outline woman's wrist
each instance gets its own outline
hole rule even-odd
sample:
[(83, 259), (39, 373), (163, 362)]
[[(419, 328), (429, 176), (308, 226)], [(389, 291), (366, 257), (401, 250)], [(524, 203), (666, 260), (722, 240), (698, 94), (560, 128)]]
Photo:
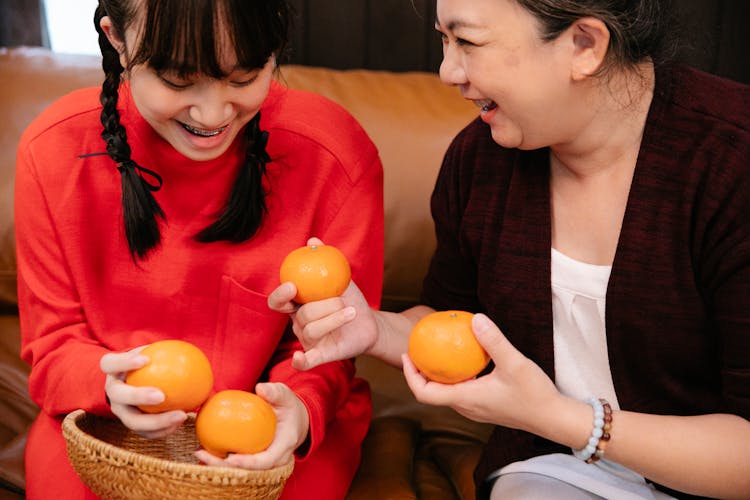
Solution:
[(373, 315), (376, 334), (375, 341), (370, 348), (364, 353), (395, 366), (400, 366), (400, 356), (406, 350), (401, 348), (397, 333), (398, 328), (396, 325), (404, 320), (400, 314), (391, 312), (373, 310)]
[(538, 418), (533, 428), (528, 430), (539, 436), (576, 450), (584, 448), (588, 442), (592, 429), (592, 407), (584, 401), (560, 395), (560, 397), (548, 402), (545, 406), (537, 411)]

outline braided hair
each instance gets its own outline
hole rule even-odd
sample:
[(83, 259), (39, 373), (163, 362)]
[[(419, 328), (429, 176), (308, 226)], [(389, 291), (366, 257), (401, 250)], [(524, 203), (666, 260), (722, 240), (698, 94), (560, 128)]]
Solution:
[[(262, 68), (271, 56), (281, 53), (287, 42), (290, 9), (284, 0), (253, 2), (245, 0), (147, 0), (143, 3), (145, 11), (139, 44), (129, 52), (128, 68), (122, 67), (119, 54), (99, 24), (104, 16), (109, 16), (115, 34), (123, 40), (126, 29), (134, 22), (136, 15), (132, 0), (100, 0), (93, 19), (98, 33), (105, 77), (100, 95), (102, 134), (108, 156), (113, 160), (121, 176), (124, 229), (130, 253), (134, 260), (143, 259), (161, 243), (159, 219), (166, 222), (166, 216), (152, 193), (161, 189), (162, 179), (157, 173), (136, 163), (132, 158), (125, 128), (121, 123), (117, 107), (119, 86), (124, 72), (139, 64), (147, 64), (157, 71), (172, 70), (181, 75), (201, 74), (215, 78), (225, 77), (219, 61), (215, 40), (216, 17), (220, 16), (228, 25), (227, 29), (241, 67)], [(201, 242), (229, 241), (235, 243), (246, 241), (256, 233), (267, 210), (262, 180), (270, 158), (266, 151), (268, 133), (260, 129), (260, 111), (246, 126), (244, 131), (245, 157), (229, 196), (216, 220), (197, 234), (196, 239)]]

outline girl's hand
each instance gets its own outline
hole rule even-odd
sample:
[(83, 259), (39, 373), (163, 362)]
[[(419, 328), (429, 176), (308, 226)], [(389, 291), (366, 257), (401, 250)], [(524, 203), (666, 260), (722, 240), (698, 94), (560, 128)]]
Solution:
[(472, 321), (472, 327), (477, 338), (495, 363), (494, 369), (486, 375), (454, 385), (447, 385), (427, 380), (417, 369), (405, 353), (402, 358), (405, 378), (416, 399), (423, 403), (450, 407), (469, 419), (524, 430), (538, 434), (544, 427), (545, 416), (556, 401), (563, 398), (552, 381), (541, 368), (514, 348), (494, 323), (484, 314), (476, 314)]
[(153, 387), (137, 387), (126, 384), (124, 380), (127, 372), (142, 367), (150, 360), (139, 352), (146, 346), (142, 346), (123, 353), (107, 353), (100, 360), (100, 368), (106, 374), (105, 389), (113, 414), (119, 418), (125, 426), (142, 436), (151, 439), (163, 437), (175, 431), (187, 419), (187, 413), (179, 410), (153, 414), (143, 412), (136, 406), (161, 403), (165, 397), (162, 391)]
[[(362, 293), (352, 280), (342, 296), (300, 305), (293, 302), (296, 292), (294, 284), (290, 282), (283, 283), (268, 296), (268, 307), (276, 311), (289, 314), (292, 320), (293, 331), (304, 348), (304, 352), (299, 351), (294, 353), (292, 361), (293, 367), (300, 370), (306, 370), (324, 363), (351, 358), (367, 352), (377, 342), (378, 330), (374, 314)], [(307, 244), (323, 245), (321, 240), (312, 237)]]
[(261, 383), (256, 386), (256, 394), (262, 397), (273, 407), (277, 417), (277, 424), (275, 437), (268, 449), (255, 454), (232, 454), (224, 459), (215, 456), (204, 450), (200, 450), (194, 454), (200, 461), (208, 465), (219, 466), (225, 466), (256, 470), (265, 470), (286, 464), (291, 458), (296, 449), (300, 447), (306, 440), (309, 432), (309, 415), (305, 406), (289, 387), (282, 383)]

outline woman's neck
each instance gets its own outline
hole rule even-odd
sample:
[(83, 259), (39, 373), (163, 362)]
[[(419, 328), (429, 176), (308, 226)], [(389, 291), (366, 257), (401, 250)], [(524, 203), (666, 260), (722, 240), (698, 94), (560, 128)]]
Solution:
[(614, 73), (608, 78), (603, 79), (586, 89), (589, 104), (584, 112), (589, 114), (583, 119), (583, 126), (577, 130), (574, 137), (568, 142), (551, 146), (553, 176), (555, 169), (568, 170), (559, 174), (581, 177), (595, 176), (616, 169), (634, 167), (653, 95), (655, 79), (653, 65), (649, 63), (644, 63), (631, 70)]

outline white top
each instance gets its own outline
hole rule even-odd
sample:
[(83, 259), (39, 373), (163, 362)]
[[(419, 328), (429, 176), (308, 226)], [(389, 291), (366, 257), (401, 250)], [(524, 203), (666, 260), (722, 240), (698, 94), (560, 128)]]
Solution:
[[(608, 400), (614, 410), (619, 408), (610, 370), (607, 345), (605, 316), (606, 292), (612, 266), (592, 265), (575, 260), (552, 248), (551, 253), (551, 279), (553, 311), (553, 332), (556, 386), (565, 395), (581, 400), (591, 397), (602, 397)], [(573, 456), (558, 453), (536, 457), (507, 465), (489, 476), (494, 477), (521, 472), (529, 472), (554, 478), (604, 498), (631, 499), (666, 499), (673, 498), (657, 490), (637, 473), (605, 459), (600, 460), (591, 466)], [(616, 433), (616, 421), (612, 425)]]
[(551, 284), (552, 290), (554, 354), (555, 366), (555, 382), (560, 393), (582, 401), (589, 397), (606, 398), (614, 409), (619, 409), (612, 379), (608, 356), (605, 322), (606, 293), (611, 267), (587, 264), (573, 259), (552, 248)]

